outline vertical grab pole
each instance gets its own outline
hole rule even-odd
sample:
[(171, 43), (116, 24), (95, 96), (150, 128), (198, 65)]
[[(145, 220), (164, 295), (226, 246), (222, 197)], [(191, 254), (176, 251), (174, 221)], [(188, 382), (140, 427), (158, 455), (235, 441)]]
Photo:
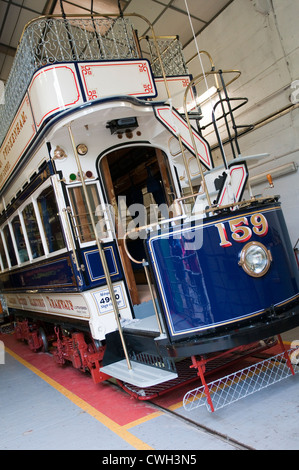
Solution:
[(128, 354), (124, 338), (122, 327), (120, 322), (120, 318), (119, 311), (113, 287), (111, 280), (109, 269), (101, 241), (97, 234), (96, 226), (90, 202), (85, 183), (82, 169), (79, 157), (77, 151), (75, 143), (73, 134), (70, 125), (67, 125), (71, 142), (78, 170), (79, 170), (80, 178), (82, 183), (82, 187), (86, 201), (90, 218), (98, 249), (103, 268), (106, 281), (112, 303), (116, 321), (122, 344), (127, 363), (128, 369), (132, 369), (131, 363)]
[(163, 332), (161, 323), (158, 310), (156, 304), (154, 293), (152, 288), (150, 276), (148, 266), (146, 260), (144, 259), (142, 263), (143, 265), (146, 277), (150, 292), (153, 303), (153, 306), (154, 308), (157, 321), (160, 334), (160, 336)]

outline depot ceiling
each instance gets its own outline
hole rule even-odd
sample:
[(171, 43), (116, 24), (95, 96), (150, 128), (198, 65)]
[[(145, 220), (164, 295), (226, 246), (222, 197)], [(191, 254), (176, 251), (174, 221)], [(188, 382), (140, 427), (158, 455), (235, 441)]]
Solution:
[[(6, 81), (9, 74), (20, 37), (25, 26), (32, 19), (45, 14), (61, 14), (61, 4), (66, 14), (89, 14), (92, 8), (94, 13), (119, 13), (119, 6), (124, 13), (137, 13), (143, 15), (153, 24), (157, 35), (179, 35), (184, 48), (193, 38), (186, 10), (186, 1), (191, 15), (193, 27), (196, 34), (201, 31), (233, 1), (231, 0), (120, 0), (82, 0), (78, 1), (56, 0), (0, 0), (0, 80)], [(147, 34), (147, 26), (141, 21), (137, 20), (137, 27), (139, 35)]]

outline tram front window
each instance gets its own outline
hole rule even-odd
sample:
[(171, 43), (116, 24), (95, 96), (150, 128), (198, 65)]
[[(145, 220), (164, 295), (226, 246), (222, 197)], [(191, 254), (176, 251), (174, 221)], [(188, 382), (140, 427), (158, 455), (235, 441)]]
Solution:
[(38, 226), (34, 209), (33, 203), (28, 204), (23, 211), (23, 216), (30, 245), (32, 253), (33, 259), (44, 255), (44, 251), (42, 243), (41, 237)]
[(63, 235), (56, 202), (53, 188), (50, 186), (43, 191), (40, 195), (37, 200), (39, 210), (47, 242), (48, 249), (50, 253), (64, 248), (65, 244), (64, 243)]

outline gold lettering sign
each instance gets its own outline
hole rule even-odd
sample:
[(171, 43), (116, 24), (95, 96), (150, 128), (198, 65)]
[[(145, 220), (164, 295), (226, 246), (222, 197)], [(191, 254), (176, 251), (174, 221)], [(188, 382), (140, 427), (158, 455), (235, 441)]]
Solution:
[(8, 178), (16, 167), (26, 149), (32, 140), (36, 132), (28, 97), (26, 95), (23, 101), (8, 132), (0, 149), (0, 190)]

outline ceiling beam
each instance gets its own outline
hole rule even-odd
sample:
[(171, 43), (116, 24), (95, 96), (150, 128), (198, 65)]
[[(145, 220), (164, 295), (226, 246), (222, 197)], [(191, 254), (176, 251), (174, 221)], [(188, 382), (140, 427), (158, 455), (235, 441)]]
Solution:
[(9, 56), (14, 57), (16, 52), (16, 48), (6, 45), (2, 43), (0, 43), (0, 53), (2, 53)]
[[(186, 15), (184, 16), (188, 16), (188, 15), (187, 11), (170, 4), (169, 4), (168, 8), (177, 12)], [(203, 19), (196, 16), (192, 14), (190, 14), (191, 18), (192, 18), (206, 24), (208, 22), (204, 20)], [(163, 6), (165, 6), (165, 4), (158, 0), (151, 0), (154, 2)]]
[[(231, 0), (223, 7), (207, 22), (206, 23), (204, 27), (199, 30), (201, 31), (196, 32), (195, 35), (196, 37), (204, 31), (219, 15), (232, 3), (233, 3), (234, 0)], [(183, 49), (187, 47), (188, 45), (194, 41), (194, 40), (193, 36), (187, 43), (183, 45)]]
[(45, 15), (52, 15), (57, 3), (57, 0), (47, 0), (47, 1), (43, 10), (42, 14)]
[(26, 10), (39, 15), (41, 13), (35, 9), (32, 9), (31, 7), (15, 2), (12, 0), (1, 0), (9, 6), (11, 5), (14, 6), (18, 7), (18, 8)]

